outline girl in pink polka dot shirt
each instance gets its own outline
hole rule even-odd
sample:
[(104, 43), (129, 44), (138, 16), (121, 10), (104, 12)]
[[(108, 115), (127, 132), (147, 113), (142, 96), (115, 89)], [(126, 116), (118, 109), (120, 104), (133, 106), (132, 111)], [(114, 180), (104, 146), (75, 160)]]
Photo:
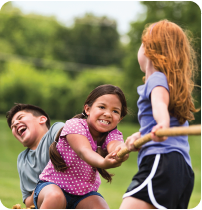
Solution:
[(128, 158), (128, 155), (121, 159), (116, 156), (116, 154), (124, 145), (123, 137), (121, 132), (117, 130), (117, 125), (127, 113), (127, 106), (125, 97), (120, 88), (112, 85), (101, 85), (92, 91), (85, 102), (82, 113), (67, 121), (55, 141), (50, 148), (50, 160), (45, 168), (39, 177), (40, 180), (35, 190), (34, 201), (36, 208), (51, 208), (54, 202), (58, 202), (60, 198), (56, 199), (50, 199), (50, 193), (58, 194), (56, 193), (62, 190), (67, 200), (62, 200), (64, 208), (77, 208), (79, 209), (84, 208), (93, 209), (109, 208), (106, 202), (101, 195), (97, 192), (101, 182), (99, 173), (110, 183), (112, 179), (111, 176), (105, 169), (117, 167)]

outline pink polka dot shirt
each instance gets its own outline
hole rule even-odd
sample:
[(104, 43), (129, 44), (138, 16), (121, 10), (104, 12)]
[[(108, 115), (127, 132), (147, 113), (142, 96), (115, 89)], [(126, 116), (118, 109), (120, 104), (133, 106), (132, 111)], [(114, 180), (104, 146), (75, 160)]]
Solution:
[[(39, 177), (40, 180), (45, 181), (53, 182), (68, 193), (76, 195), (83, 195), (88, 193), (92, 191), (97, 191), (101, 183), (101, 178), (100, 180), (99, 172), (94, 168), (88, 164), (78, 156), (70, 146), (66, 139), (66, 135), (71, 134), (79, 134), (85, 136), (89, 141), (91, 145), (93, 151), (97, 151), (97, 143), (93, 139), (89, 130), (88, 125), (85, 119), (72, 118), (74, 119), (67, 120), (63, 129), (60, 136), (59, 140), (57, 144), (57, 148), (61, 156), (64, 160), (68, 168), (66, 171), (62, 172), (56, 171), (50, 159), (45, 168)], [(116, 129), (109, 133), (105, 141), (102, 146), (102, 149), (106, 150), (108, 143), (114, 140), (118, 140), (119, 141), (124, 142), (123, 137), (121, 132)]]

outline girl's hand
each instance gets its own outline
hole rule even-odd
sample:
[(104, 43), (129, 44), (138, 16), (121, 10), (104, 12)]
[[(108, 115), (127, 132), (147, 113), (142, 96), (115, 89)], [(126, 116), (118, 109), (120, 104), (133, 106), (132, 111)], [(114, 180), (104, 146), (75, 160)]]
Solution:
[[(125, 161), (129, 158), (129, 154), (124, 155), (122, 158), (121, 158), (116, 155), (116, 160), (121, 163)], [(114, 153), (116, 153), (116, 154), (122, 149), (126, 147), (125, 143), (122, 143), (118, 145), (115, 149)]]
[(133, 134), (126, 139), (125, 144), (128, 150), (131, 151), (138, 151), (141, 149), (139, 148), (137, 149), (136, 147), (135, 149), (134, 142), (141, 137), (141, 133), (139, 132), (137, 132)]
[(152, 140), (156, 142), (161, 142), (165, 141), (168, 137), (164, 136), (165, 137), (159, 137), (155, 135), (155, 132), (159, 129), (166, 128), (170, 127), (169, 126), (161, 124), (158, 124), (152, 128), (151, 135)]
[(114, 168), (120, 166), (122, 162), (116, 160), (116, 154), (115, 152), (111, 152), (111, 153), (107, 155), (104, 159), (102, 168), (105, 169)]

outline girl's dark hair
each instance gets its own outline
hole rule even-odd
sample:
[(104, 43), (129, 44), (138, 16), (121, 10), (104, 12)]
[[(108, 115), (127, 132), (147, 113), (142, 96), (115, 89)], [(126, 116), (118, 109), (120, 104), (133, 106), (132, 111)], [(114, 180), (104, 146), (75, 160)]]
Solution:
[[(94, 89), (89, 95), (86, 100), (84, 104), (82, 113), (75, 116), (72, 118), (79, 118), (83, 119), (87, 117), (86, 112), (85, 114), (84, 106), (87, 105), (91, 107), (96, 100), (98, 98), (102, 96), (103, 95), (110, 94), (117, 95), (119, 98), (122, 105), (121, 114), (121, 118), (123, 118), (127, 113), (127, 103), (124, 95), (122, 91), (119, 87), (111, 85), (101, 85)], [(51, 161), (54, 166), (55, 170), (60, 171), (64, 171), (68, 168), (67, 167), (65, 162), (60, 155), (56, 147), (56, 145), (59, 139), (62, 128), (61, 129), (58, 133), (55, 140), (51, 145), (49, 149), (49, 153)], [(107, 152), (101, 149), (101, 147), (105, 141), (106, 138), (109, 132), (102, 133), (102, 134), (97, 142), (98, 150), (97, 148), (97, 153), (104, 157), (108, 154)], [(111, 177), (114, 175), (108, 173), (105, 169), (97, 168), (99, 172), (103, 178), (109, 182), (113, 181)]]

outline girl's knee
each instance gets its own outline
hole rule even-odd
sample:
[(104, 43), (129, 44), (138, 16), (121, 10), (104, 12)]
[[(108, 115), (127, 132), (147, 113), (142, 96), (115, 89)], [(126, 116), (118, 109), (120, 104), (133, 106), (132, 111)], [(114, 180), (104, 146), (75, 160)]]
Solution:
[(64, 207), (65, 209), (66, 205), (66, 199), (63, 192), (61, 191), (63, 190), (59, 190), (55, 191), (49, 191), (51, 192), (47, 193), (46, 200), (48, 202), (53, 206), (58, 206), (60, 208)]
[(88, 197), (87, 197), (79, 202), (79, 203), (76, 207), (76, 209), (109, 209), (109, 207), (105, 200), (101, 197), (96, 195), (92, 195)]
[(41, 208), (43, 207), (44, 208), (66, 208), (66, 199), (63, 192), (59, 187), (55, 185), (56, 186), (50, 186), (50, 185), (48, 186), (43, 188), (39, 194), (38, 199), (37, 206)]
[(50, 199), (57, 200), (59, 201), (60, 200), (64, 197), (65, 198), (64, 194), (63, 194), (62, 190), (58, 191), (51, 191), (47, 193), (47, 197)]

